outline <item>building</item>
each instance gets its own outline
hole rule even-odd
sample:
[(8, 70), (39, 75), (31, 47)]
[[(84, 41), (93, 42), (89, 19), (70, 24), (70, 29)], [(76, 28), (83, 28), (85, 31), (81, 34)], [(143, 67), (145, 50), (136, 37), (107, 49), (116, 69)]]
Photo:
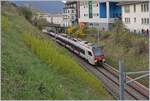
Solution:
[(84, 24), (90, 27), (96, 27), (100, 29), (101, 30), (107, 30), (111, 29), (112, 23), (114, 23), (114, 22), (117, 18), (121, 16), (121, 6), (117, 5), (118, 1), (119, 0), (92, 0), (90, 1), (80, 1), (80, 11), (79, 22), (80, 24)]
[(66, 27), (74, 25), (78, 23), (78, 11), (79, 13), (78, 9), (79, 11), (78, 6), (78, 2), (76, 1), (68, 1), (65, 3), (64, 12), (64, 20), (63, 18), (64, 22), (64, 26)]
[(50, 24), (56, 24), (62, 26), (63, 26), (63, 14), (61, 13), (56, 13), (52, 14), (46, 13), (38, 13), (38, 18), (46, 19)]
[(57, 24), (61, 26), (63, 26), (63, 14), (61, 13), (56, 13), (58, 14), (53, 14), (49, 17), (51, 17), (51, 23), (53, 24)]
[(121, 5), (122, 7), (122, 20), (127, 29), (128, 29), (132, 32), (139, 33), (148, 34), (150, 29), (149, 27), (150, 23), (150, 15), (149, 4), (149, 0), (143, 0), (139, 1), (121, 2), (117, 5)]

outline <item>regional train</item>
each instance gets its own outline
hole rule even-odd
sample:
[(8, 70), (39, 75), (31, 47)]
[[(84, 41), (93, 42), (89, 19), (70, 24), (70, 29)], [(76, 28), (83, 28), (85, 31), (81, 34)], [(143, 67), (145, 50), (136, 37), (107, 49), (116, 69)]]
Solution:
[(57, 42), (63, 46), (67, 48), (78, 55), (79, 56), (88, 61), (90, 64), (95, 65), (103, 64), (105, 61), (104, 53), (102, 52), (101, 48), (94, 44), (90, 43), (87, 41), (83, 41), (80, 39), (73, 38), (69, 36), (68, 36), (65, 34), (56, 34), (53, 32), (49, 32), (45, 29), (44, 28), (43, 32), (46, 33), (54, 38), (55, 38), (56, 42)]

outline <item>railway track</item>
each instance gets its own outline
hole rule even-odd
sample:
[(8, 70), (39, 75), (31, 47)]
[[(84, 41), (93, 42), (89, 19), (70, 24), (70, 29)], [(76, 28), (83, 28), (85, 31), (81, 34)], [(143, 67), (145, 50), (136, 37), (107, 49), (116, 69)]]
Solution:
[[(101, 80), (103, 83), (103, 85), (108, 92), (116, 99), (119, 99), (119, 79), (117, 75), (119, 74), (114, 74), (113, 72), (115, 71), (107, 70), (109, 68), (107, 67), (108, 68), (104, 67), (96, 67), (89, 64), (81, 58), (80, 58), (73, 53), (71, 53), (83, 68), (87, 71), (91, 73), (97, 77), (97, 79)], [(137, 86), (136, 87), (132, 85), (133, 86), (129, 85), (126, 85), (125, 90), (125, 100), (148, 100), (149, 98), (148, 92), (149, 93), (148, 88), (146, 88), (147, 90), (145, 90), (143, 88), (145, 86), (142, 85), (141, 87), (141, 84)], [(144, 90), (145, 91), (140, 91), (139, 88), (141, 88)], [(143, 92), (147, 93), (147, 95), (143, 95)], [(113, 68), (112, 68), (112, 69), (116, 70)]]
[[(97, 79), (101, 80), (103, 83), (103, 85), (108, 92), (116, 99), (119, 99), (119, 71), (106, 63), (101, 67), (93, 66), (91, 65), (81, 58), (74, 53), (73, 54), (70, 50), (70, 54), (74, 57), (76, 61), (78, 61), (81, 66), (87, 71), (91, 73), (97, 77)], [(124, 96), (125, 100), (148, 100), (149, 98), (149, 89), (144, 86), (138, 82), (136, 81), (135, 81), (131, 83), (126, 85), (125, 88), (125, 94)], [(133, 78), (131, 78), (127, 76), (127, 80), (131, 80)], [(51, 39), (55, 40), (55, 38), (53, 38)], [(63, 45), (57, 44), (60, 46), (61, 46)]]
[[(137, 81), (133, 81), (133, 83), (126, 84), (126, 89), (124, 90), (130, 94), (130, 95), (135, 97), (135, 99), (142, 99), (140, 98), (147, 99), (148, 101), (149, 97), (149, 89), (144, 86), (138, 82)], [(118, 79), (119, 79), (119, 71), (116, 69), (105, 63), (104, 65), (104, 69), (105, 69), (113, 75)], [(140, 93), (135, 95), (133, 92), (133, 95), (131, 91), (130, 93), (130, 89), (132, 89), (138, 93)], [(126, 78), (128, 82), (128, 80), (132, 80), (132, 77), (131, 79), (128, 75)], [(119, 86), (119, 82), (117, 82), (118, 84)]]

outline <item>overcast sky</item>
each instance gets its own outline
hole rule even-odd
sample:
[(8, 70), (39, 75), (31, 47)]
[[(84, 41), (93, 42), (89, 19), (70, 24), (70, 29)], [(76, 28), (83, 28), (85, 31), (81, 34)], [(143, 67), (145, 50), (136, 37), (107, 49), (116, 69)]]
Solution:
[(63, 12), (64, 3), (60, 1), (12, 1), (18, 5), (24, 5), (31, 4), (31, 6), (42, 11), (52, 13), (59, 12)]

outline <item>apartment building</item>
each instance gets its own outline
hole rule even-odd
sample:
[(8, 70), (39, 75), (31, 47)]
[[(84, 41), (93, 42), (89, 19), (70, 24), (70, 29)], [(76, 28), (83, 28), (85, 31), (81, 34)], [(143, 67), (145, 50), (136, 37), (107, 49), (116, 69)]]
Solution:
[(61, 26), (63, 26), (64, 22), (63, 24), (63, 14), (61, 13), (55, 13), (57, 14), (52, 14), (51, 17), (51, 23), (53, 24), (57, 24)]
[(142, 34), (148, 34), (150, 29), (149, 26), (150, 28), (149, 24), (150, 26), (150, 15), (149, 4), (149, 0), (143, 0), (139, 1), (121, 2), (117, 5), (121, 5), (122, 7), (122, 20), (126, 27), (128, 29), (132, 32)]
[(78, 6), (79, 6), (77, 1), (67, 1), (65, 4), (64, 11), (64, 15), (63, 13), (64, 17), (63, 19), (64, 21), (64, 27), (66, 27), (74, 25), (78, 23), (78, 11), (79, 13), (78, 9), (79, 11)]
[(43, 13), (39, 12), (38, 11), (36, 18), (39, 19), (44, 19), (48, 22), (51, 23), (52, 21), (51, 17), (49, 13), (47, 13), (41, 12)]
[(100, 29), (101, 30), (107, 30), (111, 29), (112, 23), (114, 23), (114, 22), (117, 18), (121, 16), (121, 7), (122, 6), (118, 5), (117, 6), (118, 0), (93, 0), (89, 1), (80, 1), (80, 12), (79, 21), (80, 25), (86, 25), (90, 27), (96, 27)]
[(46, 19), (50, 24), (56, 24), (62, 26), (63, 26), (64, 22), (63, 24), (63, 14), (61, 13), (56, 13), (52, 14), (46, 13), (38, 13), (37, 19), (38, 18)]

